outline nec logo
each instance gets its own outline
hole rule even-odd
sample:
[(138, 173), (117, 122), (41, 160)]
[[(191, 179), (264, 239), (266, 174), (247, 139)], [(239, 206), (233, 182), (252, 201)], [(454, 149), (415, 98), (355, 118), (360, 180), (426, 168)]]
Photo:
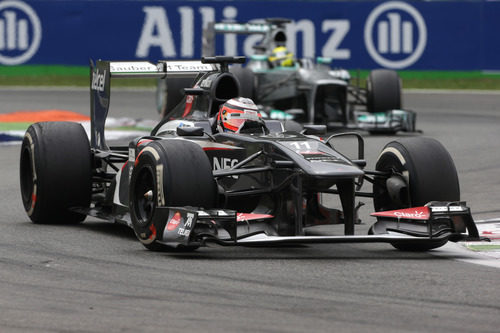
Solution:
[(33, 57), (40, 45), (42, 33), (41, 24), (36, 12), (28, 5), (21, 1), (12, 0), (0, 2), (0, 64), (9, 65), (15, 65), (24, 63)]
[(364, 34), (365, 45), (371, 57), (380, 65), (388, 68), (399, 69), (407, 67), (416, 62), (421, 56), (426, 47), (427, 39), (427, 31), (425, 22), (420, 13), (413, 7), (407, 3), (396, 1), (384, 3), (375, 8), (369, 15), (365, 25)]
[(213, 169), (215, 170), (228, 169), (236, 165), (239, 161), (236, 159), (234, 159), (222, 157), (221, 158), (213, 157)]
[[(230, 168), (234, 167), (239, 161), (239, 160), (231, 158), (221, 157), (213, 157), (213, 170), (229, 169)], [(234, 178), (232, 179), (238, 179), (238, 176), (234, 175), (230, 177)]]

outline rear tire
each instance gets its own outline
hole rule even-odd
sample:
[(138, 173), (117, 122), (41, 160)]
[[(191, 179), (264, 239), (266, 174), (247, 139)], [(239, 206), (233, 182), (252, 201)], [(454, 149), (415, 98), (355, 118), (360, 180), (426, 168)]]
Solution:
[(401, 90), (401, 81), (396, 71), (384, 69), (372, 70), (367, 80), (367, 110), (372, 113), (383, 112), (395, 109), (401, 109), (402, 105)]
[[(195, 143), (184, 140), (159, 140), (151, 143), (140, 152), (136, 160), (136, 164), (133, 170), (130, 185), (130, 211), (133, 228), (139, 240), (147, 249), (155, 251), (174, 250), (179, 250), (183, 251), (196, 249), (196, 247), (184, 247), (175, 249), (159, 242), (158, 232), (163, 233), (164, 226), (159, 226), (154, 224), (157, 207), (162, 206), (180, 207), (187, 206), (210, 208), (216, 207), (217, 189), (209, 160), (203, 150)], [(152, 190), (152, 197), (148, 198), (144, 195)]]
[(26, 132), (21, 148), (20, 165), (20, 180), (21, 194), (24, 207), (32, 222), (44, 224), (53, 223), (68, 224), (81, 222), (85, 219), (86, 215), (72, 211), (71, 208), (88, 208), (91, 200), (92, 174), (92, 160), (88, 138), (81, 124), (70, 122), (45, 122), (32, 124)]
[[(408, 188), (407, 198), (396, 203), (390, 196), (386, 185), (385, 178), (376, 178), (373, 187), (375, 211), (382, 211), (421, 206), (431, 201), (460, 201), (460, 193), (458, 175), (453, 160), (448, 152), (441, 143), (434, 139), (423, 137), (413, 137), (391, 142), (385, 146), (376, 163), (376, 170), (385, 172), (392, 171), (401, 174)], [(448, 240), (438, 243), (433, 242), (428, 244), (411, 245), (400, 243), (391, 244), (400, 250), (413, 251), (424, 251), (444, 245)]]
[(157, 109), (162, 118), (165, 118), (183, 99), (185, 95), (184, 88), (191, 88), (193, 84), (193, 77), (188, 77), (186, 78), (173, 78), (159, 79), (157, 85), (156, 95), (157, 105)]
[(241, 67), (231, 67), (230, 72), (237, 78), (240, 87), (239, 96), (249, 98), (253, 100), (255, 97), (255, 80), (254, 73), (250, 69)]

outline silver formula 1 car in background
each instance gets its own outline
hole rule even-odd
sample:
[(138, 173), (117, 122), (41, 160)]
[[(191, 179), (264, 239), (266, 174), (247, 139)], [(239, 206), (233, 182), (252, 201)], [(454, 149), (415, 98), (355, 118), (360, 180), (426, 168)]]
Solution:
[[(453, 161), (446, 149), (436, 140), (423, 137), (410, 137), (390, 142), (381, 151), (374, 170), (366, 170), (363, 137), (357, 133), (341, 133), (322, 138), (326, 130), (325, 125), (305, 125), (302, 132), (286, 131), (280, 121), (262, 119), (255, 104), (249, 99), (240, 97), (238, 80), (228, 69), (229, 64), (243, 62), (243, 58), (217, 57), (187, 62), (163, 61), (156, 64), (144, 61), (130, 62), (98, 61), (91, 69), (91, 142), (80, 124), (67, 122), (34, 123), (27, 131), (21, 147), (20, 172), (22, 201), (29, 217), (34, 223), (75, 223), (84, 220), (87, 215), (130, 226), (144, 247), (153, 250), (191, 250), (213, 243), (224, 246), (264, 246), (272, 244), (370, 242), (387, 242), (399, 249), (424, 251), (441, 246), (447, 242), (479, 237), (468, 207), (460, 199), (459, 181)], [(152, 77), (157, 78), (181, 77), (192, 74), (198, 75), (193, 88), (186, 88), (184, 97), (148, 135), (110, 146), (105, 139), (104, 124), (109, 110), (112, 78)], [(359, 222), (357, 198), (372, 198), (376, 218), (368, 234), (356, 234), (355, 226)], [(350, 137), (357, 143), (356, 158), (349, 158), (334, 148), (338, 139)], [(326, 234), (317, 228), (322, 225), (340, 225), (342, 229)], [(328, 207), (323, 200), (324, 195), (334, 195), (339, 202)], [(362, 190), (364, 181), (372, 184), (371, 190)]]
[[(332, 59), (321, 57), (314, 59), (295, 59), (286, 48), (287, 36), (286, 25), (292, 21), (286, 19), (268, 19), (261, 23), (212, 23), (204, 30), (203, 41), (203, 55), (214, 56), (216, 36), (220, 34), (250, 34), (263, 36), (245, 67), (233, 66), (229, 69), (239, 80), (242, 95), (252, 99), (262, 108), (262, 114), (271, 119), (292, 119), (296, 122), (310, 124), (324, 124), (331, 128), (340, 128), (362, 129), (372, 133), (394, 134), (399, 131), (415, 132), (416, 113), (412, 111), (402, 109), (401, 80), (394, 70), (380, 69), (371, 71), (366, 81), (366, 88), (360, 88), (359, 78), (353, 81), (349, 72), (343, 69), (332, 69)], [(168, 113), (179, 101), (183, 96), (182, 89), (193, 85), (193, 79), (171, 79), (168, 83), (164, 80), (158, 80), (157, 97), (158, 111), (162, 114)]]

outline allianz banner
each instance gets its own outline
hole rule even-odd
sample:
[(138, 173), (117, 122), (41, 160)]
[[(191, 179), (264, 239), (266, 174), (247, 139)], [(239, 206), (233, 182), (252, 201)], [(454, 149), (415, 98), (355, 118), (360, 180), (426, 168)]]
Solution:
[[(306, 1), (120, 1), (2, 0), (0, 4), (0, 65), (41, 64), (87, 65), (89, 58), (115, 60), (147, 59), (154, 61), (160, 59), (188, 59), (201, 57), (203, 28), (209, 23), (225, 21), (242, 22), (273, 17), (291, 18), (293, 22), (287, 26), (288, 48), (298, 57), (332, 57), (336, 67), (369, 69), (379, 67), (400, 69), (449, 70), (500, 70), (500, 2), (491, 1)], [(251, 55), (253, 45), (259, 42), (255, 35), (226, 35), (216, 39), (216, 53), (220, 55)]]

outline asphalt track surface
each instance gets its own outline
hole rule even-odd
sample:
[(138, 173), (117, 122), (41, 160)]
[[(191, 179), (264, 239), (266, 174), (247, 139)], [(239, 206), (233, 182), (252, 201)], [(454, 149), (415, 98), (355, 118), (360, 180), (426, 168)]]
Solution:
[[(468, 252), (454, 251), (456, 244), (428, 253), (401, 253), (386, 244), (341, 244), (264, 248), (204, 248), (192, 254), (153, 253), (144, 249), (128, 228), (90, 219), (78, 226), (35, 225), (30, 222), (21, 205), (18, 175), (19, 145), (0, 146), (0, 213), (0, 332), (223, 332), (478, 332), (497, 332), (500, 325), (500, 269), (462, 261), (469, 257)], [(418, 112), (418, 126), (426, 135), (441, 140), (455, 160), (461, 182), (462, 199), (468, 201), (475, 219), (500, 217), (500, 94), (405, 92), (405, 106)], [(88, 114), (89, 97), (87, 91), (21, 90), (1, 89), (0, 94), (0, 113), (22, 110), (65, 109)], [(119, 91), (111, 96), (111, 116), (155, 117), (153, 91)], [(366, 136), (367, 168), (373, 168), (375, 159), (385, 143), (395, 138), (383, 136)], [(366, 217), (371, 211), (371, 203), (367, 200), (361, 216)], [(365, 232), (368, 226), (359, 226), (360, 232)]]

